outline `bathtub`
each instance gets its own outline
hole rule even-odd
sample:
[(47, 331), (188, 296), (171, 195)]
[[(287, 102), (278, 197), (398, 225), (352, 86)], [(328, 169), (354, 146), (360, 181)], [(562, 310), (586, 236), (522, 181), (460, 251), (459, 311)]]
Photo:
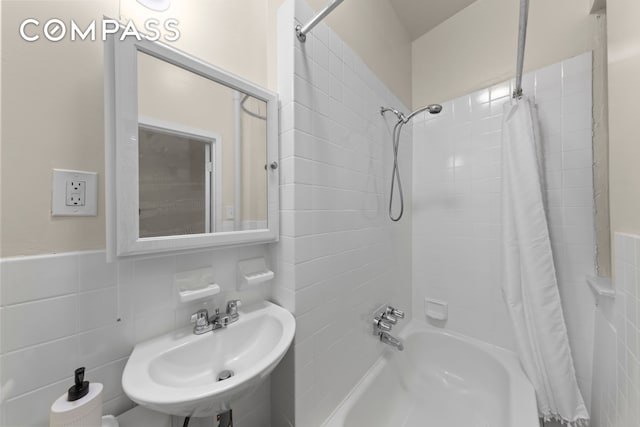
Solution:
[(522, 371), (515, 355), (508, 351), (453, 333), (434, 328), (413, 319), (398, 336), (404, 340), (405, 348), (402, 352), (389, 348), (384, 353), (323, 425), (325, 427), (425, 427), (429, 426), (468, 427), (539, 427), (534, 390)]

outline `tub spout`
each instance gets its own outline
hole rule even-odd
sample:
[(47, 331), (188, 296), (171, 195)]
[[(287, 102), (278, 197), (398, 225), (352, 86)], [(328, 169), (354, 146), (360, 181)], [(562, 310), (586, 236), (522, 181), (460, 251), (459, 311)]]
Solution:
[(400, 351), (403, 351), (404, 347), (402, 341), (399, 339), (394, 337), (387, 332), (381, 332), (380, 335), (380, 341), (391, 346), (396, 348)]

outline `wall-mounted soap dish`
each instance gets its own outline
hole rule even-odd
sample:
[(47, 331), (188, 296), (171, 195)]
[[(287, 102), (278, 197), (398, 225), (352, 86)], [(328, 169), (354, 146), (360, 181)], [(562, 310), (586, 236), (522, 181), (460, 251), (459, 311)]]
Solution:
[(178, 273), (174, 275), (174, 283), (179, 295), (180, 302), (184, 303), (206, 298), (220, 293), (220, 287), (214, 281), (214, 275), (212, 267)]
[(238, 264), (238, 290), (248, 287), (252, 287), (269, 281), (275, 277), (275, 273), (267, 268), (265, 258), (260, 257), (241, 261)]
[(444, 301), (441, 301), (429, 298), (425, 298), (424, 304), (425, 306), (425, 313), (426, 317), (432, 320), (439, 321), (446, 321), (448, 318), (448, 303)]

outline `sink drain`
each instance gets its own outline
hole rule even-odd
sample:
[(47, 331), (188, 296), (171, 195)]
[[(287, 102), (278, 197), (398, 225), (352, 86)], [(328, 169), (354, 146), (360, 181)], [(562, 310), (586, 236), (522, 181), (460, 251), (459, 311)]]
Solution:
[(234, 375), (234, 372), (230, 370), (224, 370), (220, 372), (217, 377), (217, 381), (222, 381), (226, 380), (230, 378)]

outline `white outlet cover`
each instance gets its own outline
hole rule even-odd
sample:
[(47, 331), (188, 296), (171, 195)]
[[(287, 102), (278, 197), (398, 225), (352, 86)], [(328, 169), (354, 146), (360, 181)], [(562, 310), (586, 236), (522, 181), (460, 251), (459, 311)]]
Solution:
[[(58, 169), (54, 169), (52, 181), (52, 195), (51, 212), (52, 216), (97, 216), (97, 202), (98, 182), (97, 173), (92, 172)], [(68, 183), (72, 181), (81, 181), (85, 182), (84, 195), (84, 206), (67, 206), (67, 191)]]

